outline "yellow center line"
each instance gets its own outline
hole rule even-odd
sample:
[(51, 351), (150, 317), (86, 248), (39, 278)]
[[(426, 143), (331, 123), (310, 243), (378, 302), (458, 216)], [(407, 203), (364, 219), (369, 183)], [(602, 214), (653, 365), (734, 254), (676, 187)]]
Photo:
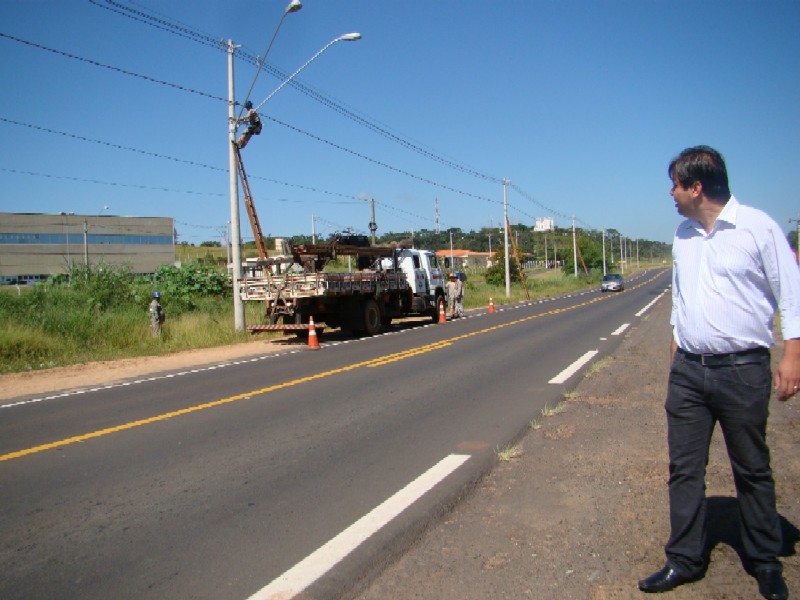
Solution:
[[(460, 335), (426, 345), (337, 368), (209, 402), (98, 430), (21, 450), (0, 455), (0, 462), (6, 461), (124, 431), (204, 410), (284, 389), (365, 367), (377, 367), (448, 347), (458, 341), (495, 331), (539, 318), (558, 314), (584, 307), (608, 298), (608, 296), (595, 298), (568, 307), (555, 309)], [(637, 285), (633, 289), (656, 279), (658, 275)]]

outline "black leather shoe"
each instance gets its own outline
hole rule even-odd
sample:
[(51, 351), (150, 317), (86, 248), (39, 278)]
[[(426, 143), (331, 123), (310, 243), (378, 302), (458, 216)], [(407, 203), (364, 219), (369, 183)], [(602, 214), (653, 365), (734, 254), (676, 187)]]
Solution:
[(760, 593), (766, 600), (786, 600), (788, 597), (788, 589), (784, 579), (780, 570), (774, 569), (766, 569), (758, 572), (757, 577)]
[(666, 592), (692, 580), (691, 578), (684, 576), (667, 564), (663, 569), (655, 573), (649, 577), (638, 582), (638, 587), (642, 592), (651, 593), (657, 593)]

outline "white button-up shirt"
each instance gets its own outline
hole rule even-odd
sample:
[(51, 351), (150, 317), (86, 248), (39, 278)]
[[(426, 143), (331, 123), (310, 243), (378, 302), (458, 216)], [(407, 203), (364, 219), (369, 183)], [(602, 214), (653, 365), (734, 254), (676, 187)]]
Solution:
[(687, 219), (678, 226), (673, 243), (673, 277), (671, 322), (676, 343), (683, 350), (694, 353), (726, 353), (773, 345), (772, 322), (776, 309), (780, 310), (783, 339), (800, 338), (800, 270), (784, 234), (772, 218), (760, 210), (742, 205), (732, 195), (708, 234), (695, 219)]

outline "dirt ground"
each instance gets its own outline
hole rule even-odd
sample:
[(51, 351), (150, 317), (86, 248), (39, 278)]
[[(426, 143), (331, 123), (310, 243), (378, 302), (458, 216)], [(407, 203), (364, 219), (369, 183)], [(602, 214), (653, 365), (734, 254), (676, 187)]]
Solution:
[[(664, 565), (663, 546), (668, 534), (666, 430), (663, 408), (668, 366), (668, 302), (662, 301), (628, 334), (616, 355), (595, 367), (564, 400), (562, 412), (542, 418), (540, 429), (531, 429), (519, 442), (519, 457), (499, 464), (464, 501), (431, 528), (412, 548), (356, 595), (361, 600), (532, 598), (558, 598), (598, 600), (644, 598), (635, 583)], [(0, 376), (0, 399), (118, 382), (151, 373), (217, 363), (274, 352), (299, 350), (295, 337), (281, 340), (238, 345), (154, 358), (142, 358)], [(710, 511), (711, 562), (705, 578), (667, 594), (670, 599), (709, 600), (759, 598), (756, 581), (744, 572), (738, 552), (741, 547), (732, 481), (721, 436), (716, 432), (707, 480)], [(796, 455), (800, 436), (800, 401), (800, 397), (785, 403), (773, 402), (768, 433), (784, 531), (784, 572), (792, 594), (800, 594), (800, 560), (795, 554), (800, 535), (800, 461)], [(772, 356), (780, 356), (780, 341)]]
[(296, 350), (305, 343), (294, 336), (289, 336), (271, 341), (261, 341), (257, 340), (247, 343), (183, 352), (164, 356), (131, 358), (112, 361), (106, 361), (20, 373), (4, 374), (0, 375), (0, 401), (15, 397), (79, 389), (121, 382), (144, 375), (177, 370), (192, 366), (208, 365), (276, 352)]

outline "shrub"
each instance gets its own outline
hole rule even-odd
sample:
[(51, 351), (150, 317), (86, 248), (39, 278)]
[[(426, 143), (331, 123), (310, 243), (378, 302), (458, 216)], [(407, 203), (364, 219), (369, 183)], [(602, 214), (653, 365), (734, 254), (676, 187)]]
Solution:
[(53, 366), (64, 349), (60, 347), (61, 342), (43, 332), (20, 326), (8, 321), (0, 325), (0, 371), (14, 371), (34, 369)]

